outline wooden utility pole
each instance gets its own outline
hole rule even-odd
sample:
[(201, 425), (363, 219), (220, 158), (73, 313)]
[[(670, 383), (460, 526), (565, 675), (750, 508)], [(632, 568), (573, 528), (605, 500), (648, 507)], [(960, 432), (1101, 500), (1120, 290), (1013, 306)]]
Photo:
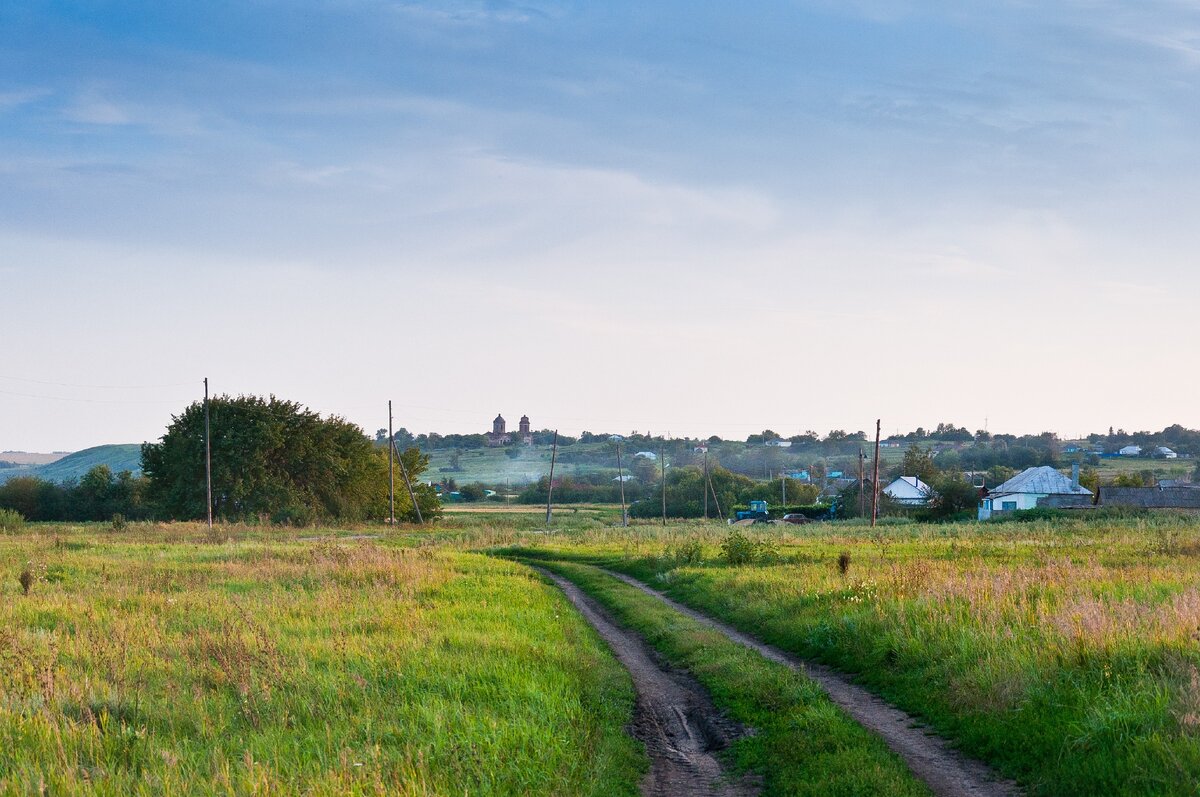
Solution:
[(704, 508), (704, 518), (707, 522), (709, 518), (708, 501), (708, 493), (709, 489), (708, 484), (708, 457), (707, 446), (704, 451), (703, 473), (704, 477), (704, 484), (703, 488), (704, 498), (703, 504)]
[(395, 446), (394, 439), (390, 441), (390, 446), (400, 466), (403, 478), (405, 482), (417, 519), (418, 524), (423, 524), (423, 519), (415, 493), (405, 465), (401, 456)]
[(717, 494), (711, 480), (711, 471), (708, 477), (708, 489), (711, 490), (717, 513), (719, 517), (724, 518)]
[(877, 426), (875, 442), (873, 472), (873, 480), (872, 513), (871, 526), (875, 527), (878, 516), (879, 484), (879, 455), (881, 424), (881, 420), (877, 418)]
[(552, 457), (549, 476), (547, 505), (546, 514), (546, 523), (549, 527), (552, 517), (552, 504), (553, 482), (554, 471), (556, 459), (557, 438), (558, 434), (555, 429), (552, 446)]
[(389, 525), (395, 526), (394, 498), (394, 464), (395, 452), (393, 432), (392, 400), (388, 400), (389, 421), (388, 425), (389, 469)]
[(786, 508), (787, 504), (786, 499), (786, 483), (787, 479), (786, 472), (781, 471), (781, 482), (782, 504), (782, 508), (786, 513)]
[(859, 460), (859, 476), (860, 498), (860, 518), (865, 516), (865, 453), (860, 445)]
[(660, 447), (660, 469), (662, 484), (661, 494), (662, 504), (662, 525), (666, 527), (666, 483), (665, 468), (666, 464), (665, 459), (665, 444)]
[(616, 447), (618, 470), (619, 475), (618, 479), (620, 487), (620, 493), (622, 512), (622, 527), (628, 527), (628, 516), (626, 507), (624, 485), (624, 478), (621, 455), (621, 443), (617, 442)]
[(212, 487), (211, 458), (211, 440), (208, 380), (205, 376), (204, 381), (205, 441), (206, 487), (207, 522), (210, 531), (213, 527), (213, 510)]

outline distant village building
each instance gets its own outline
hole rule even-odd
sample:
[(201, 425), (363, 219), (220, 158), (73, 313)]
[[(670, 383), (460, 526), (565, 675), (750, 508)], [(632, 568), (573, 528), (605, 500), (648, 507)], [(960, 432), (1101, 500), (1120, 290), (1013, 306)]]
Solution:
[(648, 451), (642, 451), (635, 453), (634, 458), (641, 458), (653, 461), (657, 461), (657, 456), (654, 452)]
[(1178, 458), (1178, 454), (1170, 448), (1164, 446), (1160, 446), (1155, 449), (1156, 456), (1166, 459), (1174, 459)]
[[(496, 447), (506, 445), (512, 442), (513, 436), (506, 431), (506, 421), (500, 413), (493, 421), (493, 430), (486, 435), (488, 446)], [(533, 442), (530, 421), (527, 415), (523, 415), (519, 422), (518, 438), (524, 445), (532, 445)]]
[(776, 439), (769, 440), (764, 444), (772, 447), (787, 448), (792, 446), (792, 442), (788, 440)]
[(1137, 445), (1129, 445), (1122, 448), (1118, 451), (1118, 455), (1125, 457), (1137, 457), (1141, 455), (1142, 451), (1142, 447)]
[(990, 491), (980, 502), (977, 516), (981, 520), (986, 520), (996, 514), (1031, 509), (1041, 506), (1085, 506), (1091, 504), (1093, 493), (1078, 483), (1078, 465), (1075, 465), (1074, 478), (1069, 478), (1049, 466), (1033, 467), (1026, 470)]
[(882, 492), (890, 497), (896, 503), (913, 506), (924, 506), (928, 504), (934, 495), (931, 487), (916, 476), (901, 476), (883, 488)]
[(493, 422), (493, 430), (487, 436), (487, 444), (490, 446), (501, 446), (510, 442), (511, 438), (506, 431), (506, 422), (502, 415), (498, 414)]

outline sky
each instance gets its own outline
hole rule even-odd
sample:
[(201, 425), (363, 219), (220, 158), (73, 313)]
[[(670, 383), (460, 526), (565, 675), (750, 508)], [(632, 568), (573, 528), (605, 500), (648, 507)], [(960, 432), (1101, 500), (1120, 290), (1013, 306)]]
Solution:
[(784, 2), (386, 2), (382, 0), (145, 2), (22, 0), (0, 8), (0, 450), (74, 450), (101, 443), (155, 440), (209, 379), (214, 393), (278, 395), (377, 430), (393, 400), (397, 425), (414, 431), (485, 432), (496, 413), (531, 416), (535, 428), (737, 437), (763, 430), (902, 430), (944, 422), (1018, 434), (1196, 426), (1200, 370), (1189, 367), (1200, 282), (1200, 7), (1176, 0), (1027, 2), (824, 0)]

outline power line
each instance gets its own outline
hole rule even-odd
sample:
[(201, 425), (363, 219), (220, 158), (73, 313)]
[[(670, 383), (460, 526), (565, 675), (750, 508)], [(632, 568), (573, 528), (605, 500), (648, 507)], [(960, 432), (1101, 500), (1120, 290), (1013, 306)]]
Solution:
[(99, 389), (113, 389), (128, 390), (155, 389), (171, 387), (193, 386), (201, 383), (194, 381), (149, 385), (103, 385), (68, 383), (38, 380), (4, 375), (0, 375), (0, 379), (52, 386)]
[(101, 404), (144, 404), (155, 405), (178, 404), (178, 400), (122, 400), (78, 398), (55, 396), (0, 390), (0, 395), (5, 395), (46, 400)]

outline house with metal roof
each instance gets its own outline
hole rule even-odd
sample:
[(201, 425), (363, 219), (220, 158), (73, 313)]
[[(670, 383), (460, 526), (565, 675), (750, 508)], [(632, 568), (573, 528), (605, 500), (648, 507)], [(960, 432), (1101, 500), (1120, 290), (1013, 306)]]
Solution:
[(1090, 504), (1094, 493), (1080, 485), (1078, 479), (1078, 465), (1075, 469), (1073, 478), (1069, 478), (1052, 467), (1042, 466), (1029, 468), (988, 492), (980, 501), (978, 515), (979, 520), (986, 520), (997, 514), (1029, 509), (1049, 503), (1059, 506), (1073, 505), (1080, 506)]
[(917, 476), (901, 476), (883, 488), (882, 492), (890, 497), (897, 503), (910, 506), (926, 506), (933, 497), (933, 489)]

